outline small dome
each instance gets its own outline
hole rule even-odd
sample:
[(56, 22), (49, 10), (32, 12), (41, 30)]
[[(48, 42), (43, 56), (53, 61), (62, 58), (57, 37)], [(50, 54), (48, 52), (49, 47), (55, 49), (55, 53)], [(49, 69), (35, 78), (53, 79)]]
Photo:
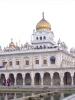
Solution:
[(16, 46), (11, 38), (11, 43), (9, 44), (9, 48), (15, 48)]
[(71, 48), (70, 51), (70, 53), (75, 53), (75, 48)]
[(50, 32), (51, 28), (51, 25), (46, 21), (44, 17), (44, 12), (43, 14), (43, 18), (37, 23), (36, 28), (37, 31), (45, 30), (49, 30)]
[(15, 48), (16, 47), (14, 43), (12, 41), (9, 45), (10, 48), (14, 47)]

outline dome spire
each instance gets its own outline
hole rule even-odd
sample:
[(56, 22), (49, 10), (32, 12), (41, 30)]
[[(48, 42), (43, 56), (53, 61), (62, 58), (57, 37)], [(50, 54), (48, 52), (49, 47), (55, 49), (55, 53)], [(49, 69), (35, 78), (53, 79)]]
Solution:
[(42, 16), (44, 20), (44, 12), (42, 12)]
[(13, 38), (11, 38), (11, 42), (13, 42)]

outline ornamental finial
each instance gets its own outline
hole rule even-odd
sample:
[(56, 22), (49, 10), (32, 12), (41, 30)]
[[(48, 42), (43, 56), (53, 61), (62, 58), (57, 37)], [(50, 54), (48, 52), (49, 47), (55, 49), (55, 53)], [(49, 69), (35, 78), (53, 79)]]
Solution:
[(44, 11), (42, 14), (43, 20), (44, 18)]
[(13, 42), (13, 38), (11, 38), (11, 42)]

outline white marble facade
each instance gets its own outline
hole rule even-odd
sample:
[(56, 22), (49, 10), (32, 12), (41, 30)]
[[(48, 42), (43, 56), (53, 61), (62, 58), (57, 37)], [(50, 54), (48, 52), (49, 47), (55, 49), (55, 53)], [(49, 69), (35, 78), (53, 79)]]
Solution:
[(58, 86), (71, 85), (75, 85), (75, 50), (73, 47), (70, 51), (70, 53), (67, 49), (67, 47), (65, 43), (60, 41), (60, 38), (57, 43), (56, 41), (55, 43), (54, 38), (54, 34), (52, 31), (50, 23), (47, 22), (44, 17), (44, 13), (43, 12), (43, 16), (41, 20), (37, 23), (36, 28), (33, 32), (31, 42), (31, 44), (27, 43), (24, 45), (19, 46), (14, 44), (13, 40), (11, 40), (10, 44), (9, 42), (9, 46), (4, 48), (3, 51), (0, 47), (0, 85), (5, 85), (3, 86), (10, 85), (8, 86), (15, 85), (22, 85), (27, 86), (25, 85), (34, 86), (38, 85), (45, 86), (55, 86), (60, 85)]

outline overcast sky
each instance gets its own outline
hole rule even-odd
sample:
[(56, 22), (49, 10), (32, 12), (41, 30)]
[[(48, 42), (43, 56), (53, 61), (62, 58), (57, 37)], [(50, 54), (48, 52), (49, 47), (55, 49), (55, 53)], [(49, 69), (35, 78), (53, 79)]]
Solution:
[(3, 49), (3, 47), (8, 45), (12, 37), (15, 43), (20, 41), (22, 45), (23, 44), (26, 42), (31, 42), (31, 36), (33, 32), (33, 29), (35, 29), (37, 24), (40, 19), (41, 21), (42, 15), (43, 10), (45, 14), (45, 18), (51, 25), (53, 33), (54, 31), (55, 39), (56, 43), (59, 38), (66, 43), (69, 48), (74, 47), (75, 47), (75, 0), (0, 0), (0, 45), (1, 45)]

